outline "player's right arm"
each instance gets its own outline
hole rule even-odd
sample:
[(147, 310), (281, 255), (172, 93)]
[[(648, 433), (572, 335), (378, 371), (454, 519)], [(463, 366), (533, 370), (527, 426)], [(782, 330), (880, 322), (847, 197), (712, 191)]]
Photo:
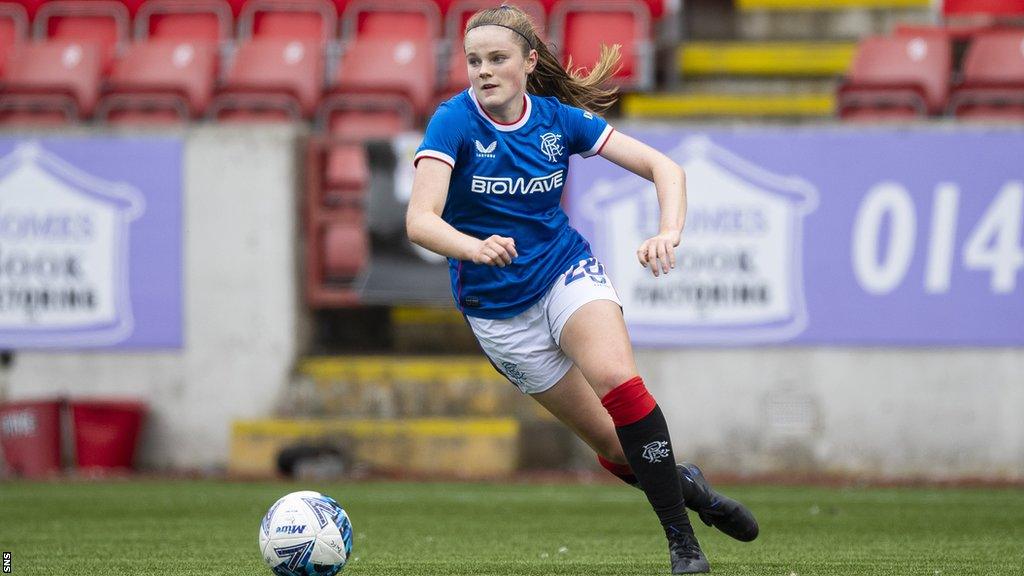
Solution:
[(413, 188), (406, 215), (406, 226), (409, 240), (431, 251), (454, 259), (471, 261), (478, 264), (495, 265), (501, 267), (510, 264), (517, 255), (514, 239), (495, 235), (482, 240), (470, 236), (458, 231), (441, 217), (447, 197), (453, 167), (445, 162), (434, 158), (424, 157), (417, 162), (414, 175)]

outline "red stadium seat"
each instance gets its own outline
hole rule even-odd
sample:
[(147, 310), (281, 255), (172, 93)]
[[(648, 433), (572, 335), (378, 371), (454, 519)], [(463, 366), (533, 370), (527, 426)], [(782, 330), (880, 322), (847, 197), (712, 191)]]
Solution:
[(355, 140), (389, 139), (396, 135), (414, 129), (415, 121), (411, 108), (403, 99), (394, 99), (389, 103), (386, 98), (379, 97), (361, 101), (349, 96), (335, 96), (325, 100), (320, 109), (317, 125), (334, 137)]
[(361, 198), (364, 190), (369, 181), (369, 169), (367, 156), (364, 146), (359, 143), (338, 142), (327, 146), (326, 153), (323, 182), (325, 191), (322, 200), (323, 204), (330, 206), (337, 206), (348, 200)]
[(1024, 15), (1024, 0), (945, 0), (943, 4), (943, 11), (946, 16), (979, 15), (1004, 16), (1019, 16)]
[(175, 117), (179, 121), (201, 117), (209, 104), (216, 76), (218, 54), (216, 45), (208, 42), (181, 42), (164, 40), (138, 43), (131, 46), (123, 57), (116, 62), (103, 97), (97, 107), (96, 117), (114, 122), (133, 122), (146, 121), (151, 116), (153, 122), (164, 123)]
[[(621, 44), (621, 67), (612, 80), (626, 88), (643, 90), (650, 87), (653, 81), (651, 39), (651, 16), (646, 4), (626, 1), (614, 0), (598, 1), (564, 0), (555, 5), (550, 20), (551, 33), (554, 44), (562, 47), (561, 57), (566, 64), (571, 59), (573, 67), (590, 68), (598, 61), (602, 45)], [(594, 34), (597, 29), (601, 34)]]
[(7, 122), (14, 118), (31, 121), (36, 115), (43, 123), (50, 123), (62, 116), (67, 122), (91, 116), (98, 95), (102, 69), (102, 60), (98, 47), (94, 45), (63, 41), (20, 44), (12, 54), (8, 62), (3, 90), (0, 94), (0, 112), (4, 117), (3, 121)]
[(977, 35), (969, 47), (963, 63), (962, 80), (954, 89), (950, 97), (949, 112), (961, 118), (1024, 119), (1024, 29), (1012, 30), (995, 30)]
[(327, 284), (346, 283), (351, 282), (366, 266), (369, 253), (369, 237), (364, 223), (360, 221), (352, 222), (340, 221), (325, 224), (320, 231), (320, 247), (323, 252), (322, 268), (323, 280)]
[(135, 20), (135, 40), (150, 39), (204, 41), (217, 44), (230, 40), (233, 35), (233, 16), (230, 5), (224, 0), (148, 0), (140, 8)]
[(991, 30), (976, 36), (966, 52), (962, 72), (963, 76), (962, 87), (969, 88), (993, 87), (998, 88), (1024, 88), (1024, 29)]
[(343, 221), (339, 222), (318, 222), (312, 225), (310, 235), (306, 242), (306, 300), (312, 308), (339, 307), (359, 305), (360, 298), (354, 285), (368, 267), (370, 255), (370, 240), (364, 224), (360, 223)]
[(951, 73), (951, 45), (949, 39), (937, 36), (919, 37), (876, 37), (865, 38), (859, 45), (848, 76), (838, 90), (837, 105), (840, 117), (847, 119), (911, 118), (941, 113), (945, 107)]
[(36, 41), (48, 39), (64, 41), (89, 42), (99, 45), (105, 69), (109, 67), (120, 46), (128, 41), (130, 17), (127, 7), (123, 3), (111, 0), (76, 1), (72, 0), (57, 0), (41, 5), (33, 21), (33, 34)]
[(272, 38), (299, 39), (305, 41), (318, 41), (326, 43), (334, 39), (337, 27), (337, 13), (334, 4), (326, 0), (251, 0), (245, 4), (239, 17), (239, 35), (241, 39), (256, 38)]
[(356, 305), (359, 300), (354, 283), (367, 268), (370, 252), (370, 239), (366, 221), (365, 192), (369, 177), (366, 154), (361, 144), (314, 136), (309, 141), (307, 149), (305, 215), (306, 296), (310, 306), (315, 308)]
[(436, 81), (436, 58), (433, 41), (374, 37), (366, 38), (361, 37), (350, 44), (342, 56), (333, 84), (334, 92), (342, 94), (385, 94), (399, 96), (408, 100), (417, 115), (425, 114), (434, 92)]
[(346, 39), (383, 38), (422, 41), (440, 39), (442, 32), (442, 19), (438, 6), (432, 3), (413, 0), (353, 0), (345, 10), (342, 27), (342, 36)]
[(276, 38), (252, 39), (239, 47), (222, 88), (212, 102), (209, 116), (223, 120), (294, 119), (312, 116), (322, 93), (324, 69), (323, 47), (316, 41), (307, 42)]

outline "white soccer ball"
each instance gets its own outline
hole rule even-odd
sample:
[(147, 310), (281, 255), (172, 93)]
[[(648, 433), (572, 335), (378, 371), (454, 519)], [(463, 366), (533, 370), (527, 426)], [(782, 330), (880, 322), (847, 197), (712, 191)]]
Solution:
[(259, 543), (262, 556), (276, 576), (333, 576), (342, 570), (351, 554), (353, 538), (352, 526), (346, 512), (334, 499), (314, 491), (301, 491), (285, 495), (272, 505), (262, 520), (259, 535)]

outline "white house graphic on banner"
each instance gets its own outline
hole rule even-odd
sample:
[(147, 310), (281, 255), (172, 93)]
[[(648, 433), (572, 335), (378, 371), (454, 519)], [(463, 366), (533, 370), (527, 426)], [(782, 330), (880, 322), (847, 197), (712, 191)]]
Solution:
[(804, 179), (776, 175), (735, 155), (702, 136), (685, 138), (669, 155), (683, 166), (687, 174), (688, 216), (675, 270), (665, 277), (653, 278), (649, 270), (639, 267), (634, 251), (622, 247), (635, 247), (657, 233), (659, 209), (654, 184), (633, 175), (614, 182), (602, 181), (580, 198), (581, 216), (593, 222), (595, 250), (604, 260), (616, 284), (633, 340), (643, 345), (718, 344), (781, 342), (799, 335), (808, 325), (802, 271), (803, 218), (817, 208), (817, 191)]
[(25, 143), (0, 160), (0, 346), (7, 348), (26, 346), (102, 345), (119, 342), (132, 334), (133, 322), (129, 285), (130, 222), (143, 214), (145, 200), (138, 190), (128, 185), (99, 179), (57, 157), (35, 143)]

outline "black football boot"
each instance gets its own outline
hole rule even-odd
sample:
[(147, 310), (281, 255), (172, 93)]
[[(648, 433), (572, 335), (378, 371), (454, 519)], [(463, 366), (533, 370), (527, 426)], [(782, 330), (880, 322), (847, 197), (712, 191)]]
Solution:
[(740, 541), (747, 542), (754, 540), (758, 536), (759, 530), (758, 523), (750, 510), (739, 502), (715, 492), (704, 477), (699, 467), (693, 464), (683, 463), (677, 465), (687, 507), (695, 511), (705, 524), (716, 528), (727, 535)]
[(687, 530), (679, 530), (673, 527), (666, 530), (666, 535), (668, 539), (670, 560), (671, 564), (672, 574), (687, 574), (710, 573), (710, 564), (701, 549), (692, 529), (687, 525)]

